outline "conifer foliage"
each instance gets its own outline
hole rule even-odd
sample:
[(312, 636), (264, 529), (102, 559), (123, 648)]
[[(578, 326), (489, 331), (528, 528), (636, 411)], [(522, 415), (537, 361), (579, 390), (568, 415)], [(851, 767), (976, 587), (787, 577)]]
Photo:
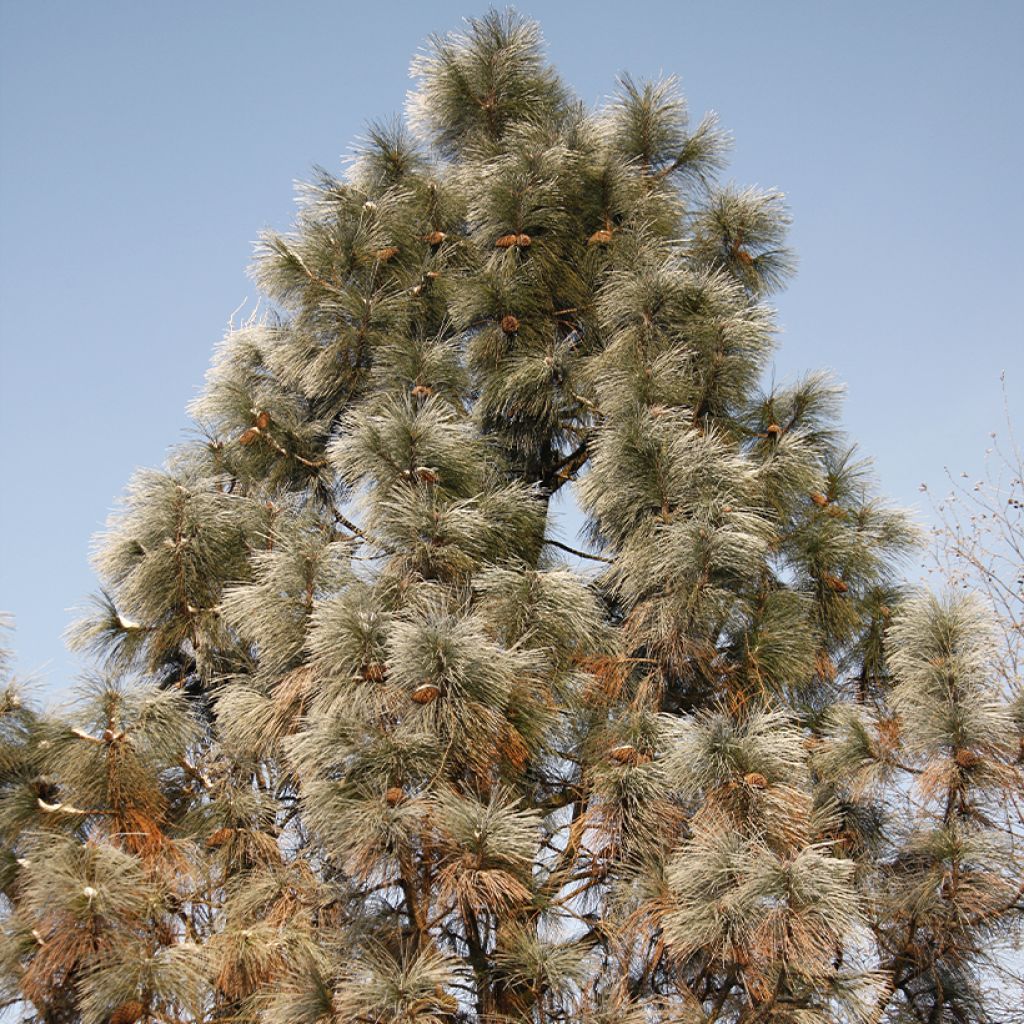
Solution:
[[(345, 1024), (974, 1022), (1008, 1020), (995, 989), (1015, 996), (999, 952), (1018, 924), (1022, 899), (1019, 818), (1024, 702), (996, 682), (992, 638), (980, 603), (903, 593), (900, 563), (916, 542), (907, 519), (880, 500), (837, 424), (838, 388), (822, 374), (763, 390), (776, 328), (766, 300), (793, 270), (780, 194), (717, 184), (728, 142), (712, 116), (691, 125), (675, 82), (622, 80), (607, 106), (586, 110), (547, 64), (537, 26), (511, 13), (492, 13), (425, 46), (405, 121), (371, 126), (345, 178), (321, 172), (304, 190), (295, 232), (262, 237), (253, 271), (274, 312), (227, 334), (193, 410), (200, 437), (176, 450), (164, 470), (137, 475), (97, 552), (103, 592), (71, 638), (98, 666), (66, 714), (43, 713), (9, 683), (0, 702), (1, 998), (29, 1021)], [(564, 488), (576, 498), (589, 530), (583, 559), (556, 534), (551, 500)]]

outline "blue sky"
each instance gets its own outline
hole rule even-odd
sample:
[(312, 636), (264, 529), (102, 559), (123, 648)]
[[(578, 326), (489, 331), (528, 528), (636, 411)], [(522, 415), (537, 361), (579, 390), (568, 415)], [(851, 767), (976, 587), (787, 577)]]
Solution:
[[(365, 122), (402, 109), (410, 57), (426, 37), (486, 8), (480, 3), (210, 2), (0, 1), (0, 457), (0, 607), (16, 615), (17, 670), (60, 694), (81, 668), (60, 643), (72, 609), (94, 587), (88, 548), (135, 467), (156, 465), (189, 428), (184, 405), (194, 395), (233, 309), (257, 296), (245, 272), (258, 230), (290, 225), (294, 184), (316, 163), (335, 170)], [(778, 305), (782, 335), (775, 376), (783, 380), (811, 368), (828, 367), (849, 387), (844, 424), (876, 464), (883, 491), (899, 504), (921, 507), (920, 482), (941, 486), (944, 467), (978, 471), (990, 430), (1001, 428), (999, 373), (1006, 370), (1011, 405), (1024, 412), (1024, 338), (1018, 304), (1024, 292), (1024, 204), (1021, 200), (1024, 3), (708, 1), (618, 3), (537, 1), (519, 5), (542, 22), (551, 57), (580, 96), (593, 104), (612, 91), (617, 73), (680, 75), (694, 116), (714, 108), (736, 140), (728, 178), (786, 191), (801, 271)]]

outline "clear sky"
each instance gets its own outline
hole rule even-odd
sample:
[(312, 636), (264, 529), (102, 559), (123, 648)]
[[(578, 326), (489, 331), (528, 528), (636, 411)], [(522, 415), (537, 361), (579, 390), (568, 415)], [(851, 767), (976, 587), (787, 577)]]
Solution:
[[(315, 162), (335, 171), (365, 122), (402, 109), (409, 59), (424, 38), (486, 8), (479, 2), (313, 2), (0, 0), (0, 538), (0, 607), (16, 615), (18, 668), (59, 694), (79, 670), (59, 639), (73, 608), (94, 586), (88, 547), (136, 466), (156, 466), (189, 426), (184, 412), (234, 308), (257, 295), (245, 272), (258, 230), (291, 224), (293, 185)], [(876, 463), (883, 491), (900, 504), (920, 506), (919, 483), (942, 484), (943, 468), (978, 470), (990, 431), (1001, 426), (999, 375), (1003, 369), (1021, 426), (1024, 412), (1024, 206), (1019, 183), (1024, 160), (1024, 2), (1020, 2), (682, 0), (526, 0), (519, 8), (541, 20), (552, 58), (579, 95), (593, 104), (609, 93), (619, 72), (680, 75), (695, 117), (713, 108), (736, 138), (729, 178), (787, 192), (801, 271), (777, 304), (783, 330), (776, 377), (825, 366), (848, 385), (845, 426)]]

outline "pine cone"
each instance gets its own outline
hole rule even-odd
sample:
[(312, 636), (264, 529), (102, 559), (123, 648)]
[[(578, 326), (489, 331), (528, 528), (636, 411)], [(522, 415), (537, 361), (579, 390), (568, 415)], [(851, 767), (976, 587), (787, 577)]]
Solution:
[(141, 1019), (145, 1012), (145, 1008), (142, 1003), (137, 1000), (132, 1000), (118, 1006), (111, 1014), (109, 1018), (109, 1024), (134, 1024)]
[(613, 236), (611, 231), (607, 229), (601, 229), (596, 231), (588, 238), (587, 242), (588, 246), (607, 245), (612, 242)]
[(363, 666), (362, 673), (364, 680), (371, 682), (380, 682), (384, 680), (386, 673), (386, 666), (381, 662), (370, 662)]
[(431, 396), (434, 392), (433, 389), (428, 386), (420, 384), (416, 384), (411, 390), (411, 394), (415, 397), (419, 398)]
[(811, 492), (809, 496), (811, 501), (816, 505), (823, 508), (827, 507), (830, 503), (828, 498), (823, 494), (816, 492)]
[(609, 756), (614, 760), (620, 764), (629, 765), (635, 765), (641, 762), (641, 754), (635, 747), (629, 744), (623, 744), (609, 749)]
[(416, 703), (422, 705), (427, 705), (437, 700), (440, 695), (440, 689), (435, 685), (431, 683), (425, 683), (416, 687), (411, 694), (411, 699)]
[(969, 769), (975, 767), (981, 760), (980, 756), (975, 752), (965, 748), (961, 748), (956, 751), (955, 760), (958, 766), (965, 769)]
[(735, 254), (739, 261), (746, 266), (750, 266), (754, 263), (754, 259), (749, 252), (741, 248), (735, 249)]
[(257, 414), (256, 421), (256, 425), (260, 430), (264, 430), (269, 426), (271, 417), (269, 413), (265, 411), (261, 411)]
[(498, 238), (495, 243), (495, 247), (505, 249), (516, 247), (527, 248), (532, 245), (532, 239), (527, 233), (509, 233)]
[(428, 244), (432, 246), (439, 246), (445, 239), (447, 237), (445, 233), (439, 230), (435, 230), (425, 235), (423, 240)]
[(515, 333), (519, 330), (520, 323), (517, 317), (512, 314), (507, 314), (501, 318), (500, 326), (502, 330), (507, 336)]
[(405, 798), (405, 791), (400, 787), (394, 786), (387, 789), (385, 796), (386, 801), (389, 807), (394, 807), (403, 802)]
[(206, 846), (211, 849), (216, 849), (230, 841), (234, 832), (232, 828), (223, 827), (214, 831), (208, 838), (206, 842)]
[(388, 262), (400, 253), (400, 249), (396, 246), (388, 246), (375, 251), (374, 255), (377, 260), (382, 263)]
[(835, 592), (841, 594), (845, 594), (849, 589), (848, 585), (838, 577), (825, 572), (822, 577), (824, 583)]
[(766, 429), (766, 434), (771, 437), (777, 439), (783, 435), (783, 429), (778, 424), (772, 423)]
[(766, 777), (762, 774), (757, 772), (751, 772), (744, 775), (744, 783), (751, 788), (762, 790), (766, 788), (768, 784)]
[(255, 427), (250, 427), (241, 434), (238, 439), (239, 443), (243, 446), (248, 446), (254, 443), (259, 437), (261, 432), (259, 428)]

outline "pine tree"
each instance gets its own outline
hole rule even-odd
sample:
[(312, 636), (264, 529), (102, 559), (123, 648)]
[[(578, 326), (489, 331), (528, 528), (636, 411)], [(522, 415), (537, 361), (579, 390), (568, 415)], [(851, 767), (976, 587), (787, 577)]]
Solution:
[[(161, 471), (138, 474), (96, 552), (103, 591), (71, 638), (98, 666), (65, 713), (44, 713), (7, 684), (0, 703), (2, 999), (33, 1022), (146, 1022), (644, 1024), (1007, 1021), (1015, 992), (998, 955), (1021, 919), (1021, 856), (1011, 806), (1022, 794), (1023, 700), (1000, 683), (981, 602), (908, 593), (901, 581), (916, 530), (874, 493), (869, 470), (838, 428), (839, 388), (822, 374), (762, 390), (776, 329), (767, 300), (793, 270), (781, 194), (717, 184), (728, 142), (712, 116), (691, 127), (675, 81), (620, 81), (616, 98), (596, 112), (581, 105), (546, 62), (537, 26), (513, 14), (492, 13), (425, 47), (406, 121), (371, 126), (345, 178), (318, 171), (292, 234), (263, 237), (253, 270), (271, 311), (226, 336), (193, 411), (198, 430)], [(586, 517), (586, 552), (555, 536), (550, 502), (565, 488)]]

